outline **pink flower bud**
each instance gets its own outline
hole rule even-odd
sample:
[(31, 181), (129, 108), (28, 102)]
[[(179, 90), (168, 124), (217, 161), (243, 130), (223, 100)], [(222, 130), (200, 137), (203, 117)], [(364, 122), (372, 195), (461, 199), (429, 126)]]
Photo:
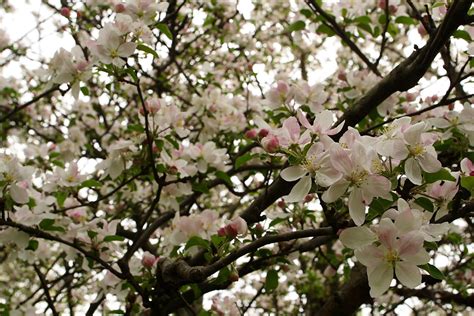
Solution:
[(255, 230), (258, 232), (263, 233), (264, 231), (264, 227), (259, 223), (257, 223), (255, 227)]
[(406, 99), (408, 102), (412, 102), (412, 101), (416, 100), (416, 94), (414, 93), (406, 93)]
[(327, 266), (323, 273), (323, 275), (327, 277), (331, 277), (335, 275), (336, 274), (336, 270), (332, 267), (331, 266)]
[(258, 132), (258, 136), (262, 138), (266, 137), (269, 133), (268, 129), (262, 129)]
[(289, 85), (285, 82), (280, 80), (280, 81), (277, 82), (277, 87), (276, 89), (280, 95), (286, 95), (288, 93), (289, 89)]
[(125, 5), (123, 3), (119, 3), (115, 5), (115, 12), (117, 13), (121, 13), (125, 11)]
[(277, 202), (277, 206), (281, 208), (285, 208), (286, 206), (286, 202), (284, 200), (280, 200)]
[(337, 78), (342, 81), (346, 81), (347, 79), (346, 73), (343, 71), (339, 71), (341, 72), (338, 72)]
[(436, 95), (432, 95), (434, 96), (431, 96), (431, 102), (436, 102), (439, 98), (440, 97)]
[(269, 135), (262, 139), (262, 145), (264, 149), (265, 150), (270, 153), (276, 152), (279, 147), (279, 142), (278, 138), (274, 135)]
[(60, 10), (60, 14), (67, 18), (71, 17), (70, 16), (71, 10), (67, 7), (62, 7)]
[(239, 276), (238, 273), (234, 272), (230, 273), (229, 277), (229, 281), (234, 282), (238, 281), (239, 280)]
[(247, 225), (246, 221), (239, 216), (237, 216), (237, 217), (233, 219), (229, 225), (230, 226), (235, 230), (236, 230), (238, 234), (242, 235), (246, 234), (247, 230)]
[(175, 166), (169, 166), (168, 168), (168, 172), (173, 175), (176, 175), (178, 172), (178, 168)]
[(227, 225), (224, 227), (225, 231), (225, 235), (230, 238), (232, 239), (236, 237), (238, 234), (237, 229), (230, 225)]
[(307, 202), (311, 202), (314, 198), (314, 195), (312, 194), (307, 194), (304, 199), (304, 202), (309, 203)]
[(225, 227), (220, 227), (222, 228), (219, 228), (217, 232), (218, 236), (222, 237), (226, 236), (226, 231)]
[(245, 137), (249, 139), (255, 139), (257, 137), (257, 133), (258, 134), (256, 129), (251, 129), (245, 132)]
[(450, 103), (448, 106), (448, 109), (451, 111), (455, 110), (454, 109), (454, 103)]
[(143, 256), (142, 259), (142, 265), (147, 268), (151, 268), (155, 265), (159, 258), (150, 253), (151, 252), (146, 251)]
[(424, 24), (420, 24), (417, 29), (419, 34), (422, 36), (426, 36), (428, 33), (424, 26), (422, 25)]

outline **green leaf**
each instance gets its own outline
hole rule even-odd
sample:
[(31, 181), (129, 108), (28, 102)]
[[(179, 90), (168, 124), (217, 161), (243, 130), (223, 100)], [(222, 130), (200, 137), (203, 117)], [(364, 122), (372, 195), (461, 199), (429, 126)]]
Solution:
[(428, 263), (419, 267), (421, 268), (428, 272), (432, 277), (436, 279), (441, 280), (445, 279), (445, 277), (443, 273), (435, 266)]
[(425, 173), (424, 176), (426, 183), (433, 183), (440, 180), (451, 181), (456, 181), (456, 180), (447, 169), (441, 168), (438, 172), (434, 173)]
[(303, 15), (307, 18), (311, 18), (313, 15), (312, 11), (308, 9), (302, 9), (301, 8), (300, 13)]
[(134, 69), (130, 67), (129, 67), (125, 69), (125, 72), (129, 74), (133, 81), (133, 82), (137, 83), (138, 81), (138, 79), (135, 69)]
[(433, 9), (437, 7), (445, 6), (446, 4), (443, 2), (437, 2), (433, 4), (431, 8)]
[(90, 94), (88, 87), (84, 86), (80, 88), (80, 89), (83, 94), (83, 95), (87, 96), (91, 95)]
[(133, 132), (137, 132), (141, 133), (145, 131), (145, 128), (140, 124), (129, 124), (127, 127), (127, 131)]
[(54, 195), (56, 198), (57, 202), (60, 208), (64, 206), (64, 203), (68, 195), (68, 193), (67, 192), (63, 192), (59, 191), (60, 192), (55, 192)]
[(400, 16), (395, 19), (395, 22), (399, 24), (410, 25), (415, 25), (418, 23), (413, 18), (406, 16)]
[(267, 292), (270, 292), (274, 290), (278, 287), (278, 273), (277, 271), (272, 269), (267, 272), (265, 283), (264, 287)]
[(456, 30), (455, 32), (454, 30), (453, 36), (454, 38), (463, 39), (468, 42), (471, 42), (472, 40), (470, 35), (467, 31), (463, 30)]
[(216, 177), (226, 182), (229, 186), (233, 186), (233, 184), (230, 177), (227, 173), (220, 171), (216, 171), (215, 173)]
[(322, 24), (317, 28), (316, 33), (321, 34), (325, 34), (329, 36), (330, 37), (336, 35), (336, 34), (333, 29), (328, 26), (324, 24)]
[(205, 249), (210, 249), (210, 246), (209, 241), (205, 240), (202, 238), (198, 236), (192, 236), (187, 242), (185, 246), (185, 250), (195, 246), (204, 248)]
[(300, 31), (306, 28), (306, 24), (305, 22), (300, 20), (301, 21), (297, 21), (289, 25), (287, 29), (288, 32)]
[(192, 186), (192, 190), (195, 191), (200, 192), (205, 194), (209, 193), (209, 189), (206, 182), (202, 182), (198, 183), (193, 183)]
[(269, 227), (271, 227), (283, 222), (287, 221), (287, 218), (276, 218), (274, 219), (270, 222)]
[(228, 267), (225, 267), (220, 270), (218, 275), (214, 282), (218, 284), (223, 284), (221, 283), (227, 282), (228, 279), (230, 274), (230, 271)]
[(39, 242), (37, 240), (31, 239), (30, 238), (28, 245), (25, 249), (25, 250), (29, 250), (36, 251), (39, 245)]
[(217, 248), (221, 246), (227, 239), (225, 236), (220, 236), (216, 234), (214, 235), (212, 235), (211, 238), (212, 245)]
[(467, 176), (465, 177), (461, 177), (461, 186), (465, 188), (470, 191), (471, 195), (474, 195), (474, 176)]
[(433, 212), (434, 210), (434, 206), (431, 200), (425, 197), (420, 197), (415, 200), (415, 203), (422, 207), (424, 209), (430, 212)]
[(115, 235), (109, 235), (105, 237), (104, 237), (103, 241), (106, 242), (119, 241), (123, 241), (125, 238), (121, 236)]
[(137, 44), (137, 49), (142, 51), (148, 54), (150, 54), (154, 56), (154, 58), (158, 58), (159, 57), (155, 50), (143, 44), (139, 44), (138, 46)]
[(166, 24), (162, 23), (158, 23), (156, 26), (160, 31), (161, 32), (166, 35), (170, 40), (171, 38), (172, 40), (173, 36), (170, 30)]
[(366, 16), (360, 16), (356, 18), (353, 21), (357, 23), (366, 24), (371, 24), (371, 20), (370, 17)]
[(358, 25), (357, 23), (357, 27), (369, 33), (369, 34), (373, 34), (373, 32), (371, 26), (368, 24), (363, 23), (359, 23)]
[(55, 220), (53, 219), (44, 219), (38, 224), (39, 228), (45, 231), (52, 231), (65, 232), (65, 229), (62, 227), (58, 226), (54, 226)]
[(254, 157), (253, 156), (251, 153), (247, 153), (242, 156), (238, 157), (235, 162), (235, 168), (237, 169), (239, 168)]
[(79, 186), (82, 188), (86, 187), (91, 188), (98, 188), (102, 186), (102, 183), (94, 179), (88, 179), (90, 180), (86, 180)]

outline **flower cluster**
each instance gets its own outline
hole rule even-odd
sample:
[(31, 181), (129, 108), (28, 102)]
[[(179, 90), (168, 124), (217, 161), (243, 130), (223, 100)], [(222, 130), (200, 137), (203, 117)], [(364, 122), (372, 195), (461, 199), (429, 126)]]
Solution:
[(344, 230), (340, 235), (340, 239), (344, 245), (355, 250), (356, 258), (367, 267), (368, 278), (371, 289), (371, 296), (376, 297), (382, 295), (389, 287), (393, 278), (394, 271), (397, 278), (402, 284), (410, 288), (418, 286), (421, 282), (421, 273), (418, 266), (429, 262), (430, 256), (423, 246), (423, 241), (437, 241), (449, 228), (449, 224), (431, 224), (430, 219), (432, 214), (411, 208), (405, 200), (399, 199), (397, 203), (397, 209), (391, 209), (384, 213), (379, 223), (375, 225), (349, 228)]

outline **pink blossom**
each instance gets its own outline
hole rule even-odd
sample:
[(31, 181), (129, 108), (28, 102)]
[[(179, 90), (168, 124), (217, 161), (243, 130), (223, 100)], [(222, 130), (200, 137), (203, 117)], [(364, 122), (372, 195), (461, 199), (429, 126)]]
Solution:
[(159, 258), (160, 257), (155, 256), (149, 252), (147, 251), (145, 251), (144, 255), (143, 253), (142, 261), (141, 261), (144, 267), (149, 268), (151, 268), (158, 262)]

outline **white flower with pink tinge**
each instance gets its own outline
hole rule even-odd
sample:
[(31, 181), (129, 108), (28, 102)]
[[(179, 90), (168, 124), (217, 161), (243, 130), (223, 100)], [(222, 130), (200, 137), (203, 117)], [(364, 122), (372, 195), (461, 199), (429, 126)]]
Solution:
[(411, 126), (404, 131), (403, 136), (405, 144), (396, 150), (405, 153), (405, 158), (409, 157), (405, 162), (405, 173), (410, 181), (417, 185), (422, 185), (422, 170), (429, 173), (433, 173), (439, 171), (442, 167), (441, 163), (437, 160), (437, 155), (436, 151), (432, 145), (436, 140), (427, 133), (422, 133), (426, 130), (427, 126), (425, 122), (420, 122)]
[[(344, 230), (340, 236), (341, 242), (348, 247), (355, 249), (355, 255), (360, 262), (367, 267), (367, 271), (371, 297), (378, 297), (388, 290), (394, 275), (394, 271), (397, 278), (402, 284), (410, 288), (414, 288), (421, 283), (421, 274), (420, 269), (416, 266), (428, 263), (430, 259), (429, 255), (423, 247), (424, 236), (418, 231), (411, 231), (407, 233), (401, 233), (394, 223), (388, 218), (384, 218), (378, 225), (373, 226), (372, 230), (366, 227), (355, 227)], [(377, 240), (381, 244), (373, 245)]]
[(301, 135), (301, 128), (296, 117), (289, 117), (283, 121), (282, 127), (274, 132), (278, 140), (279, 145), (283, 147), (288, 147), (292, 145), (304, 145), (310, 142), (311, 139), (309, 130), (304, 131)]
[(99, 60), (105, 64), (112, 64), (118, 67), (122, 67), (125, 65), (125, 61), (121, 58), (126, 58), (133, 54), (136, 48), (137, 44), (133, 42), (124, 42), (119, 34), (117, 29), (110, 23), (108, 23), (101, 29), (99, 33), (99, 37), (97, 41), (89, 41), (88, 46), (94, 56), (96, 56)]
[(451, 202), (458, 191), (458, 187), (457, 182), (458, 174), (455, 174), (456, 181), (437, 181), (429, 185), (428, 186), (426, 192), (429, 196), (435, 199), (435, 203), (437, 207), (436, 215), (435, 216), (435, 220), (439, 219), (448, 213), (449, 210), (448, 205)]
[(468, 158), (464, 158), (460, 163), (461, 170), (464, 176), (474, 176), (474, 163)]
[(365, 146), (360, 141), (355, 141), (351, 151), (345, 150), (338, 144), (333, 144), (329, 150), (331, 163), (336, 170), (342, 174), (341, 178), (330, 186), (323, 194), (322, 199), (327, 203), (331, 203), (337, 200), (348, 190), (350, 190), (348, 203), (349, 209), (349, 213), (355, 224), (359, 226), (363, 224), (365, 220), (365, 212), (366, 208), (372, 201), (376, 197), (390, 198), (391, 183), (388, 179), (372, 171), (374, 162), (377, 159), (374, 150)]
[(316, 114), (312, 126), (309, 122), (304, 113), (298, 110), (297, 115), (298, 119), (303, 126), (309, 130), (312, 134), (320, 137), (323, 135), (335, 135), (341, 130), (344, 125), (343, 123), (339, 124), (336, 128), (331, 128), (334, 122), (334, 117), (332, 111), (325, 110), (321, 112)]
[(312, 145), (309, 150), (305, 159), (302, 164), (288, 167), (283, 170), (280, 175), (284, 180), (290, 182), (299, 180), (297, 184), (292, 189), (289, 195), (285, 196), (284, 200), (289, 203), (303, 201), (305, 197), (310, 191), (312, 184), (312, 180), (314, 177), (316, 184), (326, 187), (331, 185), (341, 177), (340, 173), (332, 167), (329, 157), (322, 143), (319, 142)]

